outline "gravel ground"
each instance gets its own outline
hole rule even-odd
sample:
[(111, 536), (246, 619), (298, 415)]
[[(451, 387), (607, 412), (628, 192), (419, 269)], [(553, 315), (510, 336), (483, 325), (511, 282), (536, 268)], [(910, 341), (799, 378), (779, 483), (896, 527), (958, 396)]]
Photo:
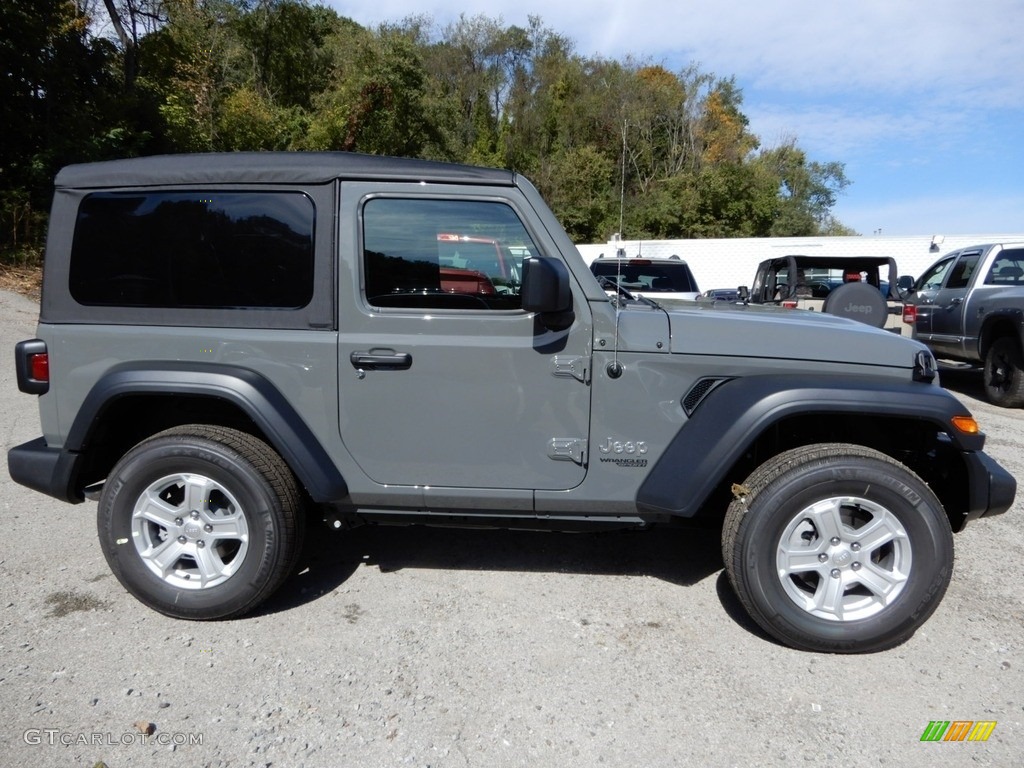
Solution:
[[(164, 618), (132, 599), (109, 573), (96, 540), (93, 503), (70, 507), (15, 485), (2, 473), (0, 499), (8, 544), (0, 552), (0, 762), (9, 766), (359, 766), (530, 766), (750, 766), (755, 765), (1020, 766), (1024, 755), (1024, 604), (1019, 582), (1024, 541), (1024, 501), (1002, 517), (976, 522), (956, 537), (957, 561), (951, 587), (938, 611), (908, 643), (887, 652), (857, 657), (797, 653), (770, 641), (745, 617), (723, 574), (716, 532), (574, 534), (364, 528), (343, 534), (313, 535), (309, 569), (293, 578), (257, 616), (228, 622), (192, 623)], [(943, 372), (943, 382), (964, 398), (989, 434), (988, 451), (1024, 482), (1024, 411), (1003, 411), (979, 401), (979, 384), (971, 374)], [(0, 419), (6, 448), (39, 435), (33, 399), (17, 393), (13, 365), (0, 365)], [(0, 349), (32, 336), (38, 307), (21, 296), (0, 291)], [(932, 720), (997, 721), (987, 742), (920, 742)]]

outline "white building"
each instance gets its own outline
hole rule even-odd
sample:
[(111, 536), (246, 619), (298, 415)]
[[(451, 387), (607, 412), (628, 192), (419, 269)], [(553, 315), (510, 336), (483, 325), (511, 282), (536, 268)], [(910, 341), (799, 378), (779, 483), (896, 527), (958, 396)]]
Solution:
[(967, 246), (997, 242), (1024, 242), (1024, 233), (1011, 234), (935, 235), (893, 237), (885, 236), (756, 238), (637, 241), (615, 239), (603, 244), (577, 245), (587, 264), (602, 255), (607, 258), (617, 256), (663, 258), (676, 255), (689, 264), (701, 290), (749, 286), (754, 277), (757, 265), (765, 259), (788, 255), (890, 256), (895, 259), (900, 275), (920, 276), (927, 268), (944, 254)]

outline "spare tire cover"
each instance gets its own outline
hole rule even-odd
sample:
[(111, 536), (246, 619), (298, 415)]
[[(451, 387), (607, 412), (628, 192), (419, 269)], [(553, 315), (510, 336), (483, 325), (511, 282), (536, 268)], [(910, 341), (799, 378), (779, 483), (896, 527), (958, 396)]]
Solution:
[(837, 287), (830, 292), (824, 303), (823, 312), (865, 323), (881, 329), (886, 325), (888, 306), (879, 289), (868, 283), (854, 282)]

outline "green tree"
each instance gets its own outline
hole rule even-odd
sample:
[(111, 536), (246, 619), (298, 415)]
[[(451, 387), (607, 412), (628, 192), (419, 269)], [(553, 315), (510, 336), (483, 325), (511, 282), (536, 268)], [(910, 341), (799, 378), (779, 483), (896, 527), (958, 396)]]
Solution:
[(252, 68), (250, 88), (255, 84), (266, 98), (281, 106), (295, 106), (309, 110), (316, 95), (322, 91), (332, 67), (332, 52), (326, 41), (336, 30), (339, 18), (334, 11), (320, 5), (312, 6), (305, 0), (261, 0), (250, 10), (238, 17), (237, 35), (251, 57)]
[(71, 0), (6, 0), (0, 4), (0, 123), (3, 127), (3, 140), (0, 144), (0, 248), (25, 252), (39, 250), (43, 235), (42, 219), (48, 207), (54, 173), (64, 164), (109, 156), (131, 142), (118, 127), (118, 85), (115, 73), (117, 61), (112, 46), (89, 35), (89, 20)]
[(436, 125), (442, 137), (441, 142), (453, 159), (466, 160), (475, 153), (479, 157), (492, 156), (496, 146), (500, 111), (494, 108), (493, 93), (499, 104), (504, 82), (503, 72), (494, 64), (489, 51), (496, 46), (495, 40), (502, 30), (497, 22), (482, 16), (468, 18), (462, 15), (458, 20), (448, 25), (437, 35), (432, 34), (425, 18), (415, 20), (414, 44), (419, 51), (424, 73), (424, 101), (432, 107), (429, 111), (438, 121)]
[(223, 150), (330, 149), (425, 157), (509, 168), (531, 176), (576, 240), (604, 239), (618, 230), (628, 237), (719, 237), (850, 233), (832, 214), (837, 198), (849, 184), (842, 163), (812, 161), (794, 140), (762, 150), (742, 109), (742, 93), (733, 78), (719, 78), (692, 65), (674, 73), (659, 64), (628, 57), (621, 61), (578, 56), (570, 39), (549, 29), (534, 15), (524, 28), (484, 16), (463, 16), (439, 30), (426, 14), (367, 30), (315, 0), (8, 0), (0, 5), (0, 113), (6, 130), (0, 156), (0, 247), (38, 238), (38, 222), (47, 205), (53, 173), (67, 162), (162, 152)]
[(248, 81), (245, 71), (250, 59), (233, 30), (242, 11), (234, 0), (209, 0), (205, 2), (190, 0), (167, 0), (168, 24), (145, 38), (140, 47), (140, 75), (137, 89), (148, 93), (156, 104), (161, 121), (160, 141), (163, 151), (176, 152), (210, 151), (216, 147), (218, 114), (224, 95)]
[(302, 136), (305, 119), (300, 109), (279, 107), (267, 99), (255, 88), (246, 86), (235, 90), (226, 96), (220, 106), (217, 122), (217, 144), (219, 149), (231, 151), (267, 151), (288, 149), (298, 136)]
[(403, 156), (419, 156), (430, 142), (437, 143), (436, 131), (429, 121), (425, 101), (425, 74), (417, 48), (401, 29), (385, 28), (375, 35), (357, 30), (344, 30), (334, 41), (334, 45), (345, 49), (345, 55), (339, 55), (328, 89), (317, 98), (305, 147), (312, 149), (331, 149)]
[(121, 55), (124, 91), (129, 94), (134, 88), (139, 71), (139, 50), (142, 38), (161, 28), (167, 20), (165, 4), (162, 0), (102, 0), (110, 27), (119, 47)]
[(584, 146), (565, 150), (554, 155), (548, 166), (549, 173), (558, 183), (548, 182), (551, 188), (548, 197), (549, 204), (559, 212), (559, 219), (571, 237), (578, 242), (601, 240), (606, 237), (603, 231), (610, 220), (612, 199), (608, 192), (614, 183), (616, 168), (610, 160), (592, 147)]
[(768, 235), (773, 236), (809, 236), (818, 234), (826, 227), (835, 230), (837, 223), (831, 218), (831, 209), (835, 205), (837, 197), (851, 182), (846, 178), (844, 164), (837, 162), (821, 163), (808, 160), (805, 152), (797, 147), (794, 139), (789, 139), (778, 147), (762, 152), (755, 161), (765, 173), (777, 181), (778, 210)]

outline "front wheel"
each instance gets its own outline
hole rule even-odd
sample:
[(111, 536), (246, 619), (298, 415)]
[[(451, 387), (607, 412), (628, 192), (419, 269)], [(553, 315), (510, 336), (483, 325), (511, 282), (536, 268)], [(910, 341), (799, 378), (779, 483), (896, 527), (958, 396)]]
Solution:
[(292, 570), (300, 553), (304, 519), (297, 484), (287, 465), (266, 443), (248, 434), (224, 427), (192, 425), (165, 430), (135, 446), (117, 463), (106, 480), (98, 508), (98, 528), (101, 546), (110, 568), (125, 588), (143, 603), (165, 615), (187, 619), (218, 619), (243, 615), (268, 598)]
[(727, 512), (723, 532), (723, 557), (732, 586), (752, 618), (769, 634), (795, 649), (847, 653), (878, 651), (900, 644), (910, 637), (934, 611), (948, 586), (953, 566), (952, 532), (943, 508), (928, 486), (904, 465), (879, 452), (856, 445), (822, 444), (794, 449), (773, 458), (754, 471), (739, 488)]
[(1020, 347), (1012, 337), (1001, 337), (994, 341), (986, 354), (984, 373), (984, 384), (987, 398), (993, 404), (1004, 407), (1016, 407), (1024, 405), (1024, 361)]

